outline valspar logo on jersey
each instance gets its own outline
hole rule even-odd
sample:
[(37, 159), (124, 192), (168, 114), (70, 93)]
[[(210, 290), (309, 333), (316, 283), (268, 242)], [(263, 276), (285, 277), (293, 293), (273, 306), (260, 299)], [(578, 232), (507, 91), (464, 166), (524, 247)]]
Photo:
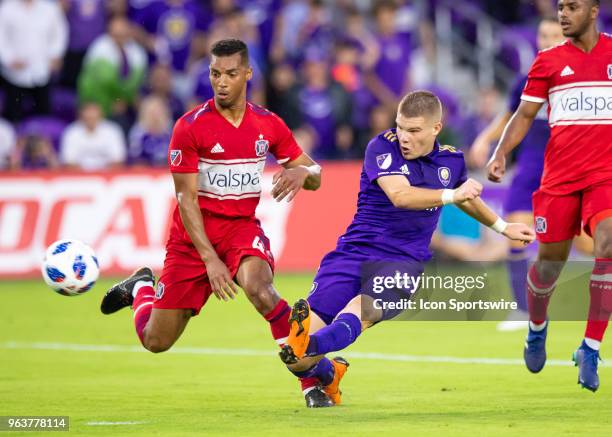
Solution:
[(549, 117), (549, 121), (552, 126), (557, 125), (588, 124), (612, 124), (612, 83), (608, 82), (580, 82), (551, 88), (549, 98), (551, 105), (551, 109)]
[(205, 159), (201, 158), (199, 164), (199, 194), (208, 197), (223, 199), (236, 199), (252, 197), (258, 197), (261, 191), (261, 175), (263, 174), (265, 163), (265, 158), (241, 159), (219, 160)]

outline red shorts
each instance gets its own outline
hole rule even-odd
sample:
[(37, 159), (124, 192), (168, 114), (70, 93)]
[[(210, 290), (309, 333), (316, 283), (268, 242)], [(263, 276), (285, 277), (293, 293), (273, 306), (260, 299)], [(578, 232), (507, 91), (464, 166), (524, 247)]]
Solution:
[(592, 236), (596, 226), (603, 218), (612, 217), (612, 181), (606, 181), (583, 190), (565, 195), (554, 195), (538, 190), (532, 195), (536, 237), (541, 243), (553, 243), (571, 239), (580, 233), (582, 226), (588, 235)]
[[(166, 247), (166, 256), (162, 273), (157, 285), (153, 307), (163, 309), (193, 309), (193, 315), (197, 315), (212, 293), (205, 266), (184, 228), (176, 209), (175, 218)], [(222, 217), (205, 214), (203, 218), (205, 231), (217, 254), (226, 265), (233, 277), (237, 273), (241, 260), (248, 256), (256, 256), (266, 261), (274, 270), (274, 260), (270, 248), (269, 241), (262, 229), (258, 220), (253, 217), (237, 218)]]

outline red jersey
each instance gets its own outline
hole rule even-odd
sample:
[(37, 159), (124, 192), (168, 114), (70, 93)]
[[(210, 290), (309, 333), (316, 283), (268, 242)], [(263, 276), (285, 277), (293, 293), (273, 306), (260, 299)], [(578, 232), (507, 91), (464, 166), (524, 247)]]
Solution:
[(561, 195), (579, 191), (603, 181), (612, 179), (612, 36), (601, 33), (597, 43), (590, 53), (586, 53), (568, 40), (561, 44), (546, 50), (539, 52), (528, 75), (528, 81), (523, 92), (521, 99), (526, 101), (541, 103), (548, 101), (549, 105), (548, 113), (551, 135), (546, 148), (541, 190), (554, 195)]
[(254, 215), (261, 193), (261, 182), (267, 155), (271, 153), (279, 164), (294, 160), (303, 153), (289, 129), (277, 115), (264, 108), (247, 102), (245, 113), (240, 125), (235, 127), (217, 111), (213, 98), (184, 115), (176, 122), (170, 143), (168, 154), (168, 163), (172, 173), (198, 173), (198, 191), (200, 208), (214, 214), (232, 217), (249, 217)]

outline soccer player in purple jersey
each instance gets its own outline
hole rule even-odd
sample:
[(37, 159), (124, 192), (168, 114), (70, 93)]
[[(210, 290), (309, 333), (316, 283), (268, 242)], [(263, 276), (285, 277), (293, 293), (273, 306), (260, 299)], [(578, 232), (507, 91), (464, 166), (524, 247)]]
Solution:
[[(531, 196), (539, 187), (543, 169), (545, 148), (550, 135), (550, 129), (548, 125), (547, 104), (544, 104), (538, 113), (518, 152), (514, 176), (506, 196), (503, 208), (507, 221), (529, 224), (533, 223), (532, 200)], [(526, 328), (528, 323), (526, 279), (528, 270), (528, 255), (523, 244), (513, 242), (509, 250), (507, 265), (511, 287), (518, 308), (509, 315), (507, 320), (498, 324), (498, 331), (509, 331)], [(469, 160), (479, 167), (484, 167), (490, 155), (490, 144), (500, 139), (504, 128), (520, 104), (523, 90), (528, 79), (524, 75), (513, 85), (507, 110), (493, 121), (476, 139), (469, 152)], [(561, 27), (556, 18), (545, 18), (539, 23), (537, 39), (538, 50), (543, 50), (563, 42), (564, 38)]]
[(330, 406), (341, 402), (339, 383), (348, 366), (347, 362), (339, 357), (329, 360), (324, 354), (344, 349), (355, 341), (362, 331), (380, 321), (396, 317), (402, 310), (381, 309), (362, 288), (362, 267), (368, 262), (407, 262), (414, 266), (413, 277), (422, 273), (422, 264), (432, 256), (428, 248), (439, 218), (441, 205), (453, 203), (475, 219), (501, 233), (510, 239), (527, 243), (534, 240), (535, 234), (529, 226), (521, 223), (505, 223), (479, 198), (483, 185), (472, 179), (468, 179), (463, 154), (450, 146), (442, 146), (435, 140), (442, 127), (442, 107), (438, 97), (427, 91), (416, 91), (405, 96), (399, 104), (396, 120), (397, 127), (382, 133), (368, 143), (361, 177), (357, 211), (352, 223), (338, 241), (336, 249), (323, 258), (307, 299), (299, 300), (293, 307), (290, 319), (291, 329), (280, 356), (291, 372), (301, 378), (317, 378), (331, 402), (311, 404), (306, 392), (307, 407)]

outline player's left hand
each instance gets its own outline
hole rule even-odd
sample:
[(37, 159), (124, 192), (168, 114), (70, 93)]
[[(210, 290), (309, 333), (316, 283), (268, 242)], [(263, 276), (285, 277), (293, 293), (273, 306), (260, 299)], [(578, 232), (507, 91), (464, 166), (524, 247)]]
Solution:
[(535, 237), (535, 233), (533, 229), (527, 225), (522, 223), (508, 223), (507, 227), (502, 234), (508, 238), (512, 240), (522, 241), (525, 245), (530, 243), (534, 241)]
[(272, 195), (276, 201), (281, 202), (286, 196), (289, 203), (292, 200), (303, 186), (310, 173), (309, 173), (308, 169), (303, 166), (299, 166), (291, 169), (282, 169), (273, 176), (273, 183), (274, 187), (272, 191)]

